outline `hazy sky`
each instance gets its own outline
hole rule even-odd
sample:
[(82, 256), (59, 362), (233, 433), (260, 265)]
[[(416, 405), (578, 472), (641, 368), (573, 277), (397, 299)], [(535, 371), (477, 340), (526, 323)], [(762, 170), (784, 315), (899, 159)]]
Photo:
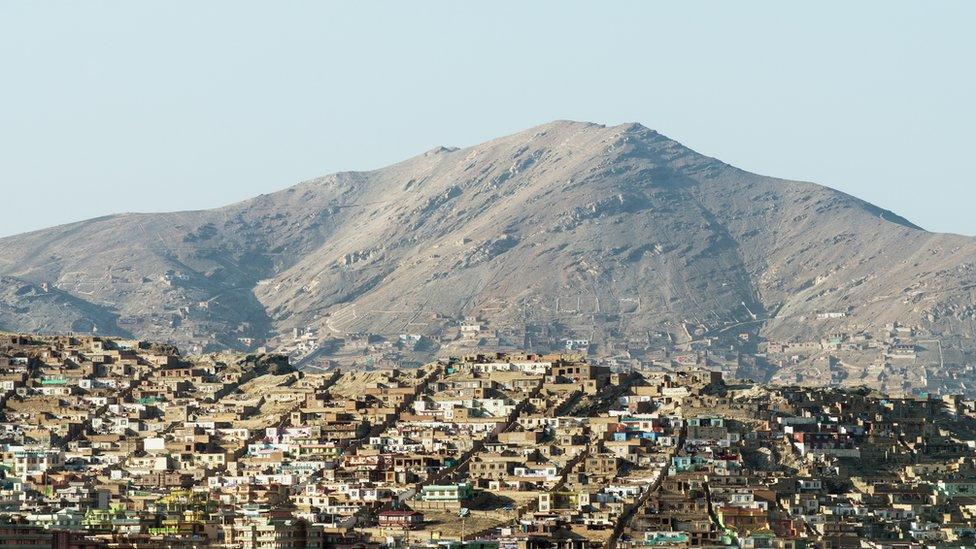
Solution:
[(381, 167), (439, 145), (469, 145), (557, 118), (613, 124), (636, 120), (704, 153), (757, 173), (813, 181), (835, 187), (897, 212), (928, 229), (976, 235), (976, 179), (973, 175), (976, 122), (976, 2), (698, 2), (378, 2), (168, 2), (1, 2), (0, 11), (0, 236), (116, 212), (191, 209), (219, 206), (334, 171)]

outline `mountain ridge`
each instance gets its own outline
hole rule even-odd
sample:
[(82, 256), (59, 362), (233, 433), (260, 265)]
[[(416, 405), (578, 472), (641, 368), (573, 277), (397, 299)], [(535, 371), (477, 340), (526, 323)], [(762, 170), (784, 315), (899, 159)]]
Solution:
[[(478, 317), (494, 329), (514, 334), (554, 323), (597, 341), (660, 330), (683, 340), (744, 323), (757, 323), (764, 338), (791, 339), (843, 329), (871, 329), (896, 321), (936, 333), (961, 333), (974, 314), (969, 284), (975, 282), (976, 239), (926, 231), (898, 215), (853, 196), (821, 185), (756, 175), (703, 155), (636, 122), (614, 126), (559, 120), (466, 148), (440, 147), (376, 170), (339, 172), (218, 208), (178, 212), (117, 214), (0, 239), (0, 271), (9, 286), (42, 284), (98, 308), (103, 326), (193, 349), (242, 348), (280, 339), (293, 330), (314, 331), (320, 339), (367, 331), (388, 336), (412, 332), (435, 337), (469, 317)], [(27, 313), (0, 316), (6, 330), (36, 326)], [(67, 317), (85, 318), (84, 306), (65, 304)], [(105, 314), (118, 316), (114, 327)]]

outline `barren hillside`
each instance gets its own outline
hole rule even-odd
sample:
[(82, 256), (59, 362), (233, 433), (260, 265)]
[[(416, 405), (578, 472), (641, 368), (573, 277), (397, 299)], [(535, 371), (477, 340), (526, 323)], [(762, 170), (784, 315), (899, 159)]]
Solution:
[(248, 347), (295, 328), (317, 327), (319, 335), (352, 333), (435, 333), (467, 316), (480, 316), (498, 327), (562, 321), (604, 334), (664, 330), (680, 339), (746, 322), (760, 325), (765, 336), (783, 339), (829, 332), (840, 326), (872, 327), (896, 320), (940, 333), (968, 330), (974, 314), (976, 240), (966, 237), (926, 232), (898, 216), (828, 187), (752, 174), (699, 154), (641, 125), (606, 126), (560, 121), (464, 149), (439, 148), (380, 170), (331, 175), (215, 210), (158, 214), (121, 214), (0, 239), (0, 329), (127, 333), (195, 348)]

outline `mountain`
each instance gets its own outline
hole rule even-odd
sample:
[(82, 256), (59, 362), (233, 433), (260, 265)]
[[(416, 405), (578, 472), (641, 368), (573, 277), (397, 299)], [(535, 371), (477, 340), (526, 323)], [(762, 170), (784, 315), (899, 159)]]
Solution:
[(518, 332), (528, 326), (556, 325), (596, 341), (663, 331), (680, 341), (748, 326), (770, 340), (810, 339), (842, 329), (876, 329), (895, 322), (937, 335), (971, 334), (976, 283), (976, 239), (928, 232), (890, 212), (825, 186), (752, 174), (703, 155), (636, 123), (614, 126), (558, 121), (468, 148), (440, 148), (376, 171), (337, 173), (219, 209), (172, 213), (115, 215), (0, 239), (0, 328), (8, 330), (83, 331), (129, 334), (201, 349), (249, 347), (298, 330), (312, 329), (319, 339), (356, 332), (437, 335), (467, 317), (478, 317), (494, 329)]

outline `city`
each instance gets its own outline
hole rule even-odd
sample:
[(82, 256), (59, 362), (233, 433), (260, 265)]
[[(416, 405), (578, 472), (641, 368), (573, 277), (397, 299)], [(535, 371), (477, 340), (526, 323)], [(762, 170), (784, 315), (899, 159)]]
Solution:
[(3, 390), (0, 538), (59, 547), (651, 547), (878, 547), (966, 546), (976, 541), (972, 520), (976, 509), (976, 403), (960, 396), (887, 396), (874, 390), (765, 385), (727, 378), (721, 372), (674, 363), (668, 368), (622, 370), (590, 363), (580, 354), (488, 353), (443, 359), (412, 369), (367, 369), (313, 373), (297, 371), (282, 356), (221, 354), (183, 358), (172, 346), (89, 336), (55, 337), (4, 335), (0, 341), (0, 380)]

